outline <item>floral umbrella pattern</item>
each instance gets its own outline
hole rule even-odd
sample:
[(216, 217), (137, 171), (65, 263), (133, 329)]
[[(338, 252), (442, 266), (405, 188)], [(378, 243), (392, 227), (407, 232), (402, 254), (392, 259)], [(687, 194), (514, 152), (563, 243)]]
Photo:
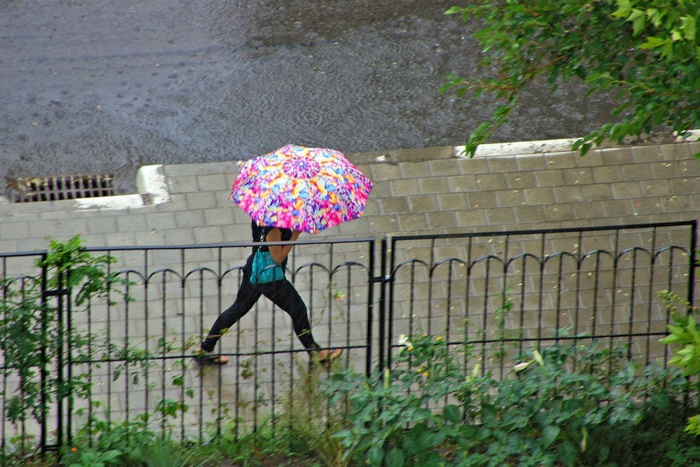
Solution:
[(242, 164), (238, 175), (232, 187), (231, 199), (245, 211), (260, 225), (297, 229), (301, 231), (315, 233), (361, 216), (373, 183), (337, 150), (323, 148), (310, 148), (299, 146), (287, 145), (263, 156), (257, 157)]

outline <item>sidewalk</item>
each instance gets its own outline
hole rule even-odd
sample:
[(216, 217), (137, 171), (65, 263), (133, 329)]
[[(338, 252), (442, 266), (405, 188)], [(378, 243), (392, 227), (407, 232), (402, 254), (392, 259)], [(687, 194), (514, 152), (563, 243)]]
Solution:
[[(674, 221), (698, 219), (700, 211), (700, 161), (693, 159), (692, 154), (700, 151), (700, 142), (657, 145), (613, 147), (591, 150), (584, 158), (569, 150), (570, 140), (528, 142), (484, 145), (473, 159), (460, 158), (461, 147), (445, 147), (350, 154), (346, 156), (375, 182), (364, 217), (331, 230), (335, 237), (381, 237), (385, 235), (466, 231), (494, 231)], [(238, 161), (142, 167), (136, 184), (140, 193), (122, 196), (65, 201), (14, 204), (0, 197), (0, 252), (17, 252), (48, 248), (48, 237), (65, 240), (79, 233), (88, 247), (192, 244), (249, 241), (249, 217), (228, 199), (231, 185), (237, 173)]]

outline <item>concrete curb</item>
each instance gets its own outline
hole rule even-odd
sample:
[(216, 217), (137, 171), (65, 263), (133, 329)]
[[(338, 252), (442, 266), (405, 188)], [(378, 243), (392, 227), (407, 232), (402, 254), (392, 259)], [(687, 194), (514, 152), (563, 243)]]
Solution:
[[(149, 165), (138, 168), (136, 181), (137, 193), (99, 198), (90, 198), (51, 202), (52, 206), (57, 203), (78, 211), (102, 210), (106, 209), (123, 210), (162, 204), (171, 201), (172, 197), (168, 179), (165, 174), (164, 165)], [(465, 146), (447, 146), (430, 148), (404, 149), (348, 154), (348, 158), (356, 165), (382, 164), (395, 165), (399, 163), (451, 159), (465, 159), (464, 152)], [(573, 152), (570, 147), (578, 138), (539, 140), (532, 141), (484, 144), (480, 145), (474, 157), (503, 158), (536, 156), (546, 154)], [(11, 211), (16, 206), (17, 211), (25, 209), (27, 204), (11, 204), (6, 196), (0, 196), (0, 203), (3, 207), (3, 211)], [(676, 137), (675, 143), (686, 141), (700, 140), (700, 130), (692, 130), (685, 140)], [(610, 144), (603, 145), (603, 148), (618, 148), (626, 145)], [(659, 142), (650, 142), (645, 144), (641, 143), (635, 146), (655, 145)]]
[[(74, 210), (87, 211), (101, 209), (111, 209), (118, 210), (141, 207), (165, 203), (171, 201), (171, 191), (165, 174), (163, 165), (150, 165), (139, 168), (137, 172), (136, 185), (138, 193), (134, 194), (111, 196), (99, 198), (85, 198), (73, 200), (57, 201), (42, 203), (52, 205), (56, 203), (64, 207), (69, 207)], [(27, 204), (21, 203), (17, 204), (11, 203), (5, 195), (0, 198), (0, 203), (5, 211), (16, 206), (18, 211), (26, 209)]]

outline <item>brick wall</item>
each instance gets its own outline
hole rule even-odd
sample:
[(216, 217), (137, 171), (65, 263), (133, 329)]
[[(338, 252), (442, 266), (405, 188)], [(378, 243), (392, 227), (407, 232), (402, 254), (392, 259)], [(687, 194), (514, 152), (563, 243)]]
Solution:
[(593, 149), (585, 156), (566, 150), (570, 146), (564, 141), (487, 145), (472, 159), (454, 157), (458, 149), (444, 148), (365, 154), (353, 158), (376, 184), (366, 211), (366, 222), (341, 226), (341, 233), (350, 235), (365, 231), (373, 234), (418, 233), (524, 229), (613, 225), (698, 219), (700, 215), (700, 160), (693, 159), (692, 154), (700, 152), (700, 143), (682, 143)]

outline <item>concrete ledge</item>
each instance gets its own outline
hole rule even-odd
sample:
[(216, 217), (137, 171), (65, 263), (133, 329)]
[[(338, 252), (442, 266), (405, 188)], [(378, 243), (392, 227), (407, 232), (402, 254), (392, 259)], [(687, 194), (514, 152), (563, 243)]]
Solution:
[(75, 200), (74, 208), (78, 209), (123, 209), (139, 207), (150, 205), (155, 205), (171, 201), (171, 194), (162, 165), (150, 165), (139, 168), (137, 172), (136, 182), (137, 194), (115, 196), (100, 198), (88, 198)]
[(11, 203), (6, 196), (0, 197), (0, 204), (3, 212), (8, 213), (12, 211), (25, 211), (30, 204), (33, 209), (38, 209), (42, 206), (46, 206), (48, 210), (54, 210), (58, 207), (83, 211), (87, 210), (106, 209), (121, 210), (160, 204), (171, 201), (171, 191), (162, 165), (150, 165), (139, 168), (137, 172), (136, 185), (138, 193), (132, 194), (92, 198), (84, 198), (72, 200), (48, 201), (33, 203)]
[(171, 201), (171, 191), (168, 184), (163, 165), (150, 165), (141, 167), (137, 173), (136, 186), (138, 191), (144, 198), (145, 204), (159, 204)]
[[(460, 146), (453, 146), (413, 149), (401, 149), (375, 152), (355, 153), (347, 157), (358, 165), (375, 163), (396, 164), (403, 162), (416, 162), (454, 158), (468, 158), (464, 155), (465, 145)], [(557, 153), (576, 152), (571, 150), (572, 144), (580, 138), (569, 138), (565, 139), (540, 140), (516, 142), (482, 144), (477, 149), (475, 157), (504, 157), (536, 155)], [(700, 141), (700, 129), (689, 131), (685, 139), (678, 137), (663, 137), (664, 141), (655, 140), (654, 138), (644, 141), (632, 142), (625, 144), (618, 144), (614, 142), (603, 143), (599, 148), (618, 148), (648, 146), (653, 146), (661, 144), (667, 144)]]
[[(11, 203), (7, 197), (0, 195), (0, 213), (11, 214), (30, 211), (39, 212), (58, 209), (83, 211), (96, 210), (123, 210), (167, 203), (172, 200), (172, 190), (163, 165), (149, 165), (138, 168), (136, 180), (137, 193), (107, 197), (33, 203)], [(348, 158), (356, 165), (366, 165), (377, 164), (396, 165), (407, 162), (417, 162), (467, 158), (464, 154), (464, 146), (446, 146), (429, 148), (405, 149), (347, 154)], [(571, 147), (577, 138), (484, 144), (477, 149), (476, 156), (490, 158), (505, 158), (534, 156), (535, 155), (572, 152)], [(602, 148), (618, 148), (648, 146), (671, 143), (692, 142), (700, 140), (700, 130), (691, 130), (686, 139), (667, 137), (663, 143), (649, 140), (644, 142), (625, 144), (605, 143)], [(196, 169), (201, 169), (201, 164), (189, 164), (181, 166)], [(212, 163), (218, 174), (221, 170), (220, 163)], [(236, 161), (237, 165), (243, 161)]]

